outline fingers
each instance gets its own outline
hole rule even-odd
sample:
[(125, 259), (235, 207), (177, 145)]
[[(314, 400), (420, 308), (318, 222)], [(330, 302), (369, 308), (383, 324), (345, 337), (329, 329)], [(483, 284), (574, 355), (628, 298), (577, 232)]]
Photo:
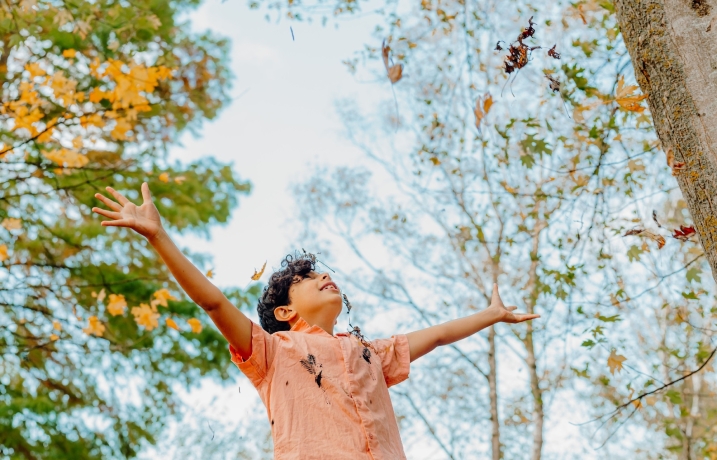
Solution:
[(110, 208), (116, 211), (121, 211), (122, 207), (117, 203), (110, 199), (99, 193), (96, 193), (95, 196), (97, 198)]
[(101, 224), (103, 226), (107, 226), (128, 227), (132, 228), (131, 227), (128, 221), (121, 219), (120, 220), (108, 221), (102, 221)]
[(117, 220), (117, 219), (121, 219), (121, 214), (118, 212), (114, 212), (95, 207), (93, 207), (92, 210), (94, 212), (109, 218)]
[(119, 203), (123, 206), (129, 203), (130, 203), (130, 201), (120, 193), (108, 186), (106, 188), (115, 198)]
[(540, 318), (540, 314), (515, 314), (516, 322), (521, 322), (528, 321), (534, 319)]
[(141, 189), (144, 203), (150, 202), (153, 200), (152, 199), (148, 184), (144, 181), (141, 186)]
[(514, 311), (519, 307), (515, 306), (509, 306), (504, 308), (508, 309), (506, 310), (513, 311)]

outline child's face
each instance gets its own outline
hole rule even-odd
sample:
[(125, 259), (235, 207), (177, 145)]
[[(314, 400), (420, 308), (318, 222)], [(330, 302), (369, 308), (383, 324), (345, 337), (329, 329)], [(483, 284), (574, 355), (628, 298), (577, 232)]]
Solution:
[(300, 317), (310, 324), (315, 324), (321, 327), (334, 325), (342, 309), (342, 296), (337, 286), (331, 279), (328, 273), (319, 273), (311, 271), (303, 278), (296, 276), (296, 281), (289, 289), (290, 306), (275, 308), (275, 316), (282, 321), (289, 321), (291, 325)]

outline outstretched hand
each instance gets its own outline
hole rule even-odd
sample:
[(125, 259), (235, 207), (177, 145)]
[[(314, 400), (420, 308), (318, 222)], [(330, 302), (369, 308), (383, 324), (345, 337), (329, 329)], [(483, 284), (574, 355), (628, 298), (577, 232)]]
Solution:
[(500, 297), (497, 284), (494, 284), (493, 286), (491, 303), (487, 310), (495, 309), (497, 313), (500, 322), (513, 323), (518, 323), (538, 318), (541, 316), (537, 314), (531, 314), (517, 313), (513, 312), (518, 308), (515, 306), (511, 306), (505, 307)]
[(143, 182), (141, 186), (143, 201), (142, 206), (137, 206), (120, 193), (108, 186), (106, 189), (117, 201), (112, 200), (99, 193), (94, 195), (112, 210), (110, 211), (95, 207), (91, 210), (112, 220), (100, 222), (102, 226), (114, 226), (130, 228), (148, 239), (154, 238), (162, 229), (161, 219), (158, 211), (152, 200), (149, 188), (147, 183)]

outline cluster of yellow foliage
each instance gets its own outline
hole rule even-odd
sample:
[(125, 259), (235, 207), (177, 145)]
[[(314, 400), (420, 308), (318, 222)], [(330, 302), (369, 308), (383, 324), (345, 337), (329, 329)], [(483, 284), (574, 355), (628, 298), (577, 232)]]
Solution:
[[(167, 300), (178, 300), (168, 290), (163, 288), (155, 292), (152, 299), (149, 304), (143, 303), (130, 309), (135, 321), (138, 325), (143, 326), (147, 331), (151, 331), (159, 326), (159, 319), (161, 315), (157, 310), (157, 306), (168, 307)], [(105, 306), (107, 311), (111, 316), (119, 316), (124, 315), (127, 309), (127, 303), (125, 297), (120, 294), (109, 294), (109, 303)], [(102, 337), (105, 331), (106, 327), (98, 317), (93, 315), (89, 317), (87, 327), (82, 330), (87, 334)], [(202, 329), (202, 324), (197, 318), (190, 318), (187, 322), (193, 333), (200, 333)], [(171, 317), (167, 316), (164, 321), (168, 327), (181, 332), (181, 329)], [(93, 292), (92, 295), (98, 302), (103, 303), (106, 297), (105, 291), (103, 288), (99, 293)], [(56, 320), (53, 324), (54, 329), (59, 333), (61, 330), (61, 325)], [(58, 340), (60, 337), (54, 333), (49, 337), (53, 341)]]

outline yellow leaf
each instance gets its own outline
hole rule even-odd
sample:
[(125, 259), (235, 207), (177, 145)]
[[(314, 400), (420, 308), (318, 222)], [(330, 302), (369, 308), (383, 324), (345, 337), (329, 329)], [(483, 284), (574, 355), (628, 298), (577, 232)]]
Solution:
[(621, 355), (616, 355), (614, 348), (608, 358), (607, 363), (611, 373), (614, 375), (614, 371), (617, 370), (619, 374), (623, 367), (622, 363), (628, 359)]
[(50, 340), (53, 341), (55, 341), (59, 339), (59, 336), (55, 334), (51, 334), (50, 336)]
[(134, 316), (135, 321), (138, 325), (143, 326), (149, 331), (154, 329), (154, 328), (158, 327), (158, 319), (161, 315), (157, 312), (155, 307), (151, 307), (148, 305), (143, 303), (138, 307), (132, 307), (131, 312)]
[(174, 178), (174, 182), (181, 185), (184, 180), (186, 180), (186, 177), (184, 176), (179, 176)]
[(43, 76), (46, 72), (40, 67), (39, 63), (29, 63), (25, 65), (25, 70), (29, 72), (30, 76), (31, 80), (32, 79), (38, 76)]
[(178, 331), (180, 330), (178, 326), (174, 320), (168, 317), (165, 320), (166, 324), (168, 327)]
[(6, 229), (9, 231), (16, 230), (18, 230), (22, 228), (21, 219), (17, 218), (5, 218), (0, 225), (1, 225)]
[(159, 175), (159, 180), (161, 180), (163, 182), (168, 183), (170, 180), (169, 174), (165, 172)]
[(107, 310), (110, 315), (114, 316), (123, 315), (127, 307), (126, 301), (123, 295), (109, 294), (109, 303), (107, 306)]
[(208, 271), (205, 276), (210, 279), (213, 278), (213, 270), (212, 269), (208, 270)]
[(193, 334), (194, 333), (200, 333), (202, 329), (202, 327), (201, 323), (198, 319), (194, 318), (190, 318), (192, 319), (187, 320), (188, 324), (191, 326)]
[(76, 51), (73, 49), (67, 49), (63, 51), (62, 56), (68, 58), (74, 58), (76, 55)]
[(636, 85), (624, 86), (624, 79), (621, 74), (618, 83), (615, 97), (615, 101), (624, 109), (629, 111), (640, 112), (644, 111), (645, 107), (641, 106), (640, 102), (646, 98), (648, 94), (637, 95), (632, 93), (639, 88)]
[(493, 98), (489, 93), (485, 93), (483, 97), (477, 99), (476, 104), (474, 111), (475, 117), (476, 119), (475, 124), (477, 128), (481, 128), (480, 127), (482, 120), (488, 113), (493, 104)]
[(113, 139), (118, 140), (127, 140), (127, 132), (133, 128), (125, 118), (121, 118), (116, 120), (115, 126), (110, 133)]
[(437, 166), (441, 164), (441, 161), (436, 157), (431, 157), (430, 160), (433, 164), (435, 166)]
[(62, 326), (60, 322), (56, 320), (54, 321), (53, 322), (53, 329), (59, 331), (63, 330), (62, 329)]
[(164, 288), (157, 291), (153, 294), (158, 304), (167, 307), (167, 300), (172, 300), (176, 301), (178, 299), (171, 295), (167, 289)]
[(1, 246), (0, 244), (0, 262), (2, 262), (8, 259), (9, 257), (8, 252), (8, 248), (6, 244), (2, 244)]
[(83, 333), (84, 332), (89, 335), (94, 335), (101, 338), (105, 330), (105, 327), (96, 316), (89, 316), (89, 323), (87, 328), (83, 329)]
[(266, 261), (259, 272), (255, 271), (251, 278), (253, 280), (259, 280), (262, 275), (264, 272), (266, 265)]
[(55, 150), (48, 152), (43, 152), (42, 155), (49, 160), (61, 166), (68, 168), (83, 168), (90, 160), (84, 155), (62, 148), (64, 149)]

